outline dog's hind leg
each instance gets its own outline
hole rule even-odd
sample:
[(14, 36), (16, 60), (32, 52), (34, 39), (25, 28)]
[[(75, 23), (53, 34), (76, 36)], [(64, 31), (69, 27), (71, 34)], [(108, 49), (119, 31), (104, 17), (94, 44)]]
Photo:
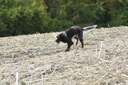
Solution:
[(82, 48), (84, 48), (84, 46), (83, 39), (80, 39), (81, 45), (82, 43)]
[(84, 47), (83, 38), (83, 32), (81, 32), (78, 36), (79, 39), (82, 45), (82, 49)]

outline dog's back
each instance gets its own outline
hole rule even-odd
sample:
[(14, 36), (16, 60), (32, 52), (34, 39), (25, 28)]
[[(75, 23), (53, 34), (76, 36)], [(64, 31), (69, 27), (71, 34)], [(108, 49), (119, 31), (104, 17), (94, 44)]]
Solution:
[(79, 26), (73, 26), (71, 27), (64, 32), (66, 32), (68, 36), (73, 37), (73, 36), (78, 34), (78, 33), (82, 32), (83, 29)]

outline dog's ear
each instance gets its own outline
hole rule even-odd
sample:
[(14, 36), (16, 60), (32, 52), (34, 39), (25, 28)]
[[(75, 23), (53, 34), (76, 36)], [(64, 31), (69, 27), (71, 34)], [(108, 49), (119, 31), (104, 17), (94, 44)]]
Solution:
[(61, 34), (60, 34), (55, 37), (58, 39), (62, 38), (61, 37)]
[(63, 34), (62, 32), (61, 34), (57, 35), (56, 38), (61, 40), (61, 37), (62, 39), (64, 35)]

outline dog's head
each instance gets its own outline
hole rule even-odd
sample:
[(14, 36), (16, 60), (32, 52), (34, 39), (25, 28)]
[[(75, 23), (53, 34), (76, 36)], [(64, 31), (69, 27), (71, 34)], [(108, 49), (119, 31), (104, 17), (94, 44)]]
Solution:
[(62, 38), (61, 39), (62, 35), (61, 34), (57, 35), (56, 39), (57, 37), (56, 42), (59, 44), (60, 43)]
[(56, 41), (59, 45), (60, 42), (64, 42), (64, 43), (68, 42), (68, 40), (67, 36), (63, 33), (59, 34), (56, 38), (57, 38)]

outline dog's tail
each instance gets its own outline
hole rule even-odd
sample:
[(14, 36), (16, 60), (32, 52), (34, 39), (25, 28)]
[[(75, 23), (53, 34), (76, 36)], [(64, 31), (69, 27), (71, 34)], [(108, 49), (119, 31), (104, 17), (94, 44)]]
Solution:
[(81, 28), (84, 30), (82, 31), (86, 31), (97, 27), (97, 25), (94, 25), (85, 27)]

